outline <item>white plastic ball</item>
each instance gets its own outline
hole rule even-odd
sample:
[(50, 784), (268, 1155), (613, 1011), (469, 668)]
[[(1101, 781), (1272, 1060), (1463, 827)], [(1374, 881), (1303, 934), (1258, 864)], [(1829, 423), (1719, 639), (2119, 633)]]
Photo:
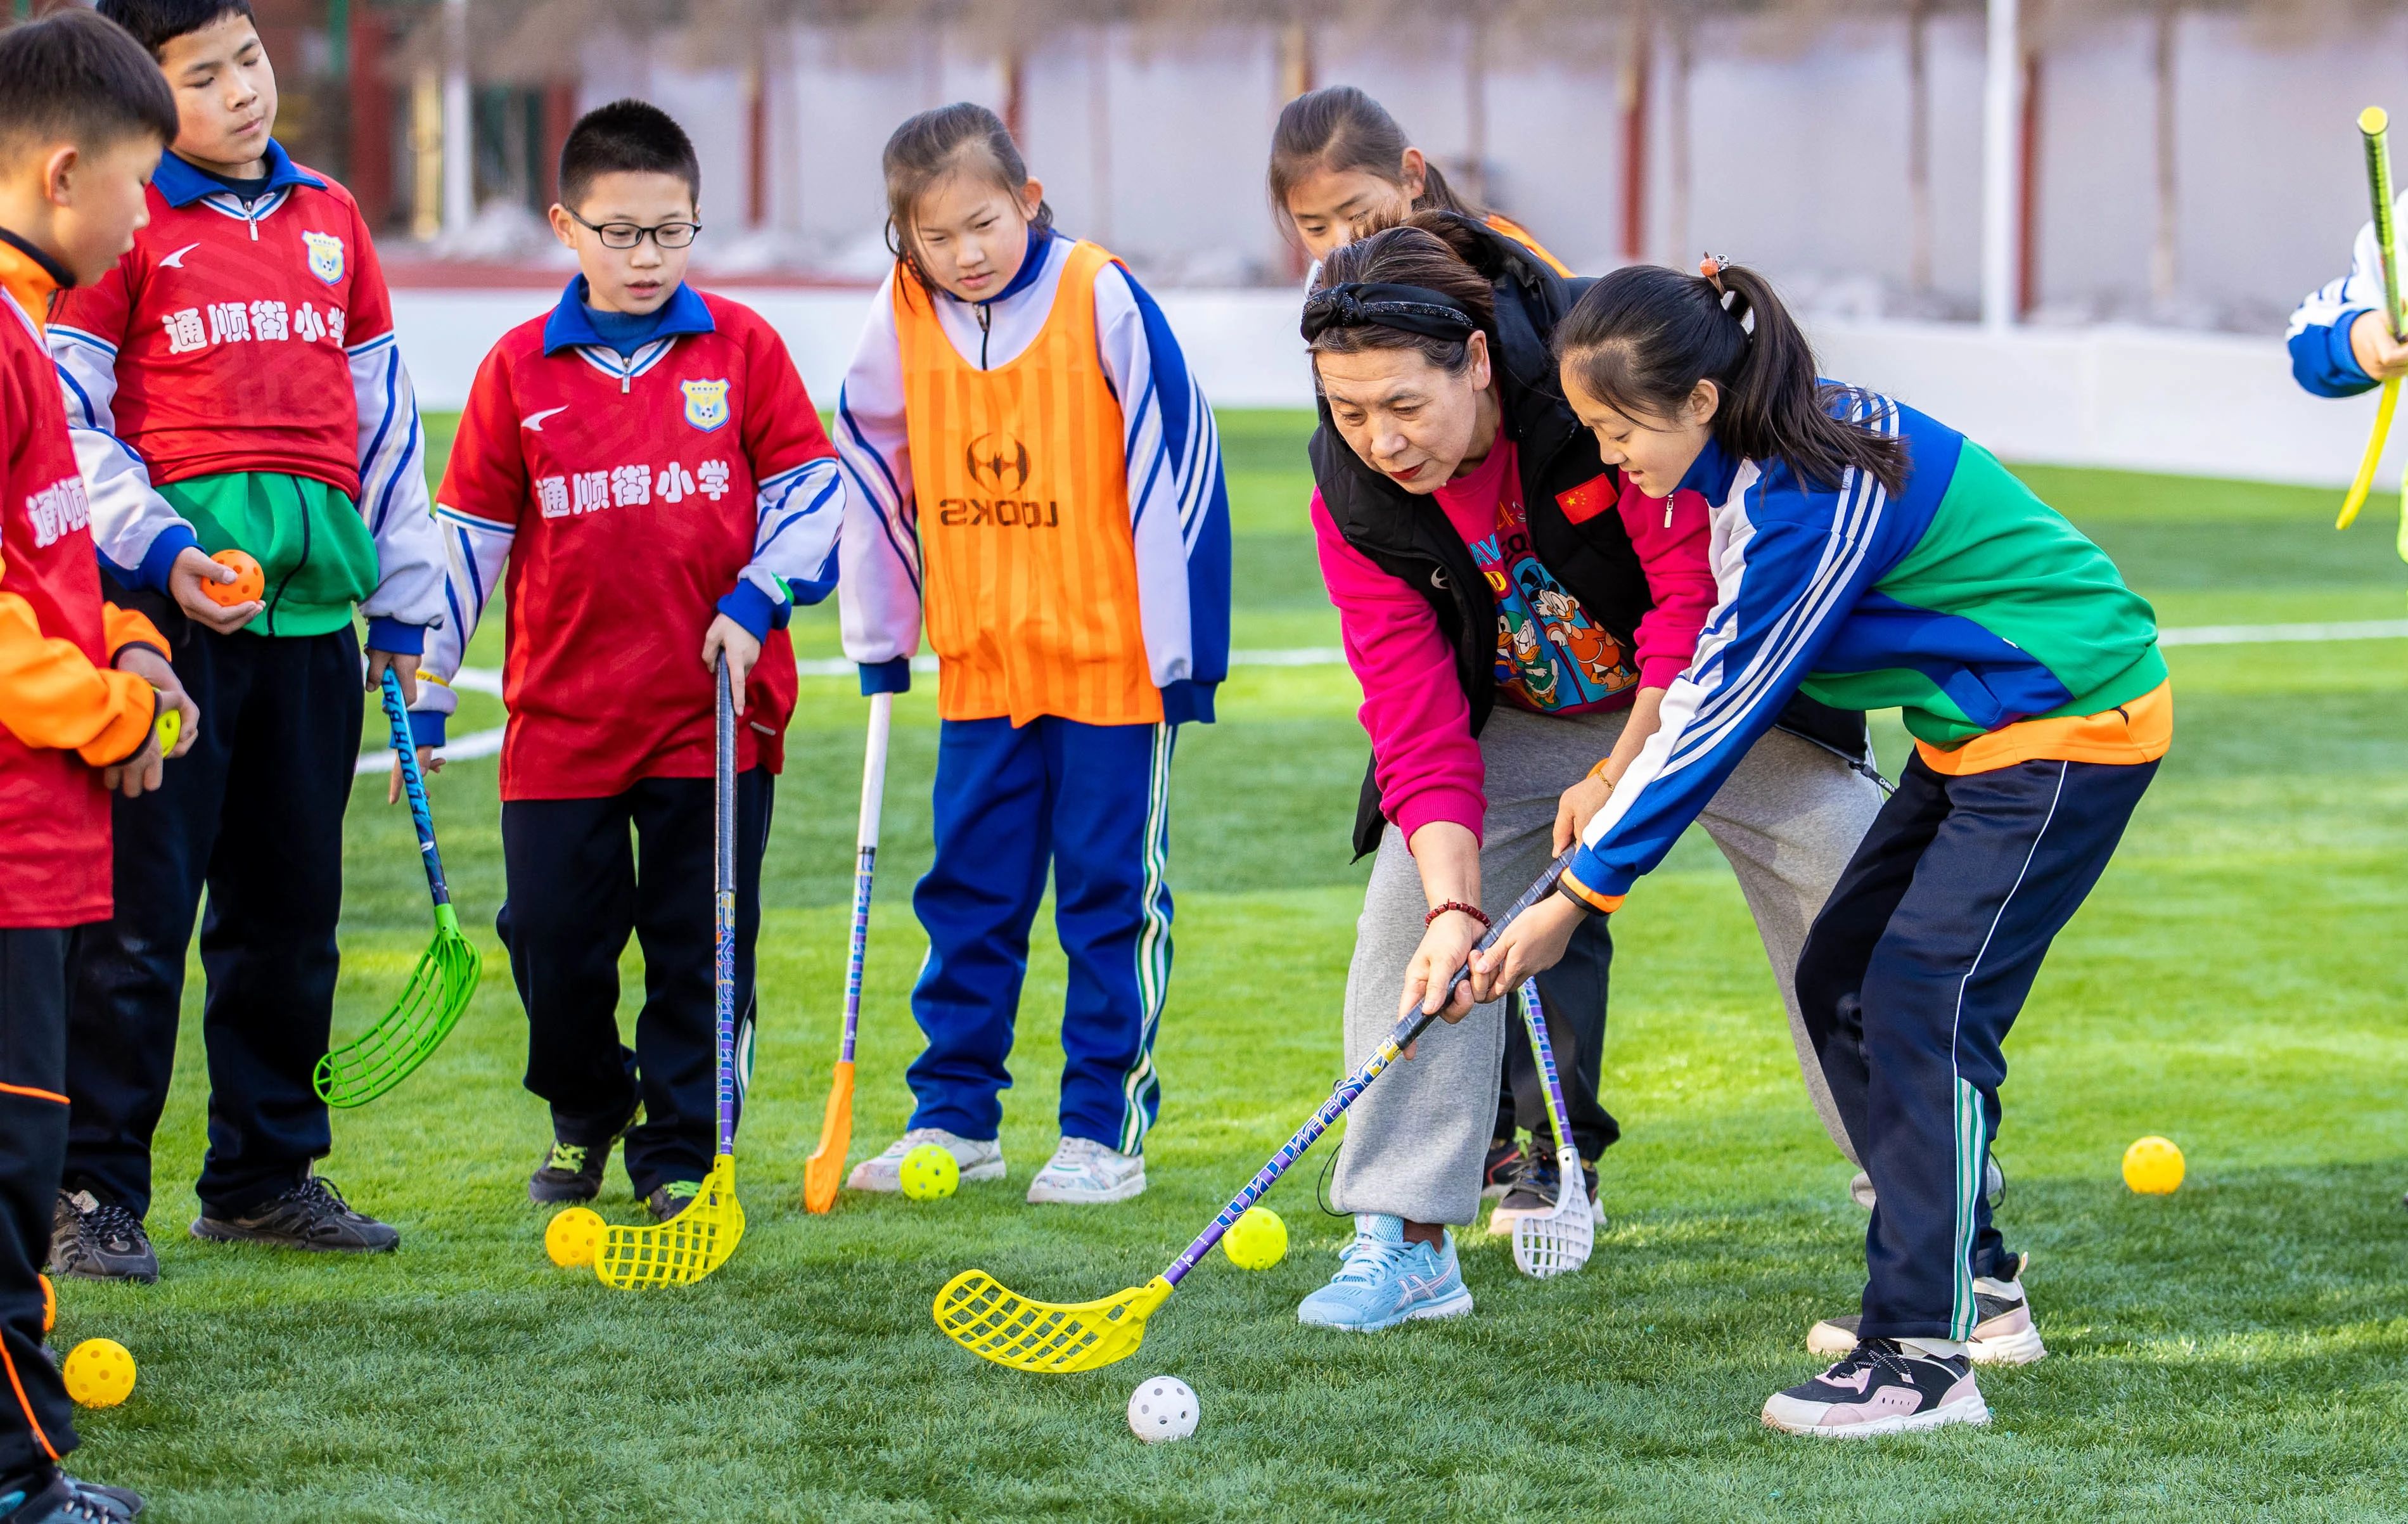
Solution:
[(1181, 1379), (1159, 1374), (1143, 1380), (1128, 1399), (1127, 1418), (1131, 1430), (1141, 1441), (1151, 1444), (1180, 1440), (1194, 1434), (1200, 1416), (1199, 1403), (1194, 1391)]

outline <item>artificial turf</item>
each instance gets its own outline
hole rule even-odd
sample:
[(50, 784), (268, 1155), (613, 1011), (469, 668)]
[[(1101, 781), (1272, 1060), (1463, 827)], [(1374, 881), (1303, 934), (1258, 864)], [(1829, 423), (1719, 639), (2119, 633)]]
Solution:
[[(937, 1335), (928, 1301), (948, 1275), (974, 1264), (1052, 1301), (1098, 1297), (1158, 1271), (1338, 1077), (1340, 998), (1363, 874), (1345, 845), (1365, 751), (1343, 669), (1243, 667), (1223, 691), (1220, 724), (1182, 735), (1172, 816), (1177, 963), (1159, 1047), (1165, 1098), (1144, 1198), (1115, 1209), (1029, 1208), (1020, 1191), (1050, 1148), (1062, 963), (1041, 922), (1003, 1137), (1012, 1176), (931, 1205), (850, 1195), (818, 1219), (795, 1204), (835, 1052), (863, 705), (846, 680), (806, 680), (765, 880), (760, 1055), (738, 1160), (752, 1228), (735, 1260), (694, 1288), (624, 1295), (549, 1265), (522, 1186), (548, 1137), (542, 1107), (519, 1087), (524, 1028), (491, 926), (501, 893), (493, 761), (457, 762), (433, 786), (461, 919), (487, 952), (484, 989), (444, 1051), (391, 1098), (337, 1117), (326, 1174), (406, 1233), (400, 1254), (357, 1261), (200, 1246), (185, 1239), (206, 1118), (195, 962), (178, 1088), (159, 1137), (158, 1286), (64, 1285), (61, 1338), (116, 1337), (142, 1362), (130, 1402), (83, 1417), (83, 1472), (144, 1489), (165, 1520), (1681, 1518), (2408, 1517), (2408, 1328), (2401, 1292), (2407, 1178), (2408, 641), (2177, 648), (2178, 740), (2104, 883), (2060, 942), (2008, 1047), (2002, 1225), (2034, 1257), (2029, 1284), (2051, 1358), (1981, 1380), (1998, 1416), (1989, 1429), (1832, 1446), (1761, 1430), (1763, 1396), (1809, 1373), (1805, 1327), (1855, 1304), (1864, 1218), (1804, 1100), (1767, 969), (1729, 871), (1692, 841), (1621, 912), (1605, 1091), (1627, 1133), (1602, 1165), (1610, 1226), (1584, 1272), (1542, 1285), (1517, 1278), (1501, 1241), (1465, 1239), (1474, 1316), (1363, 1338), (1298, 1328), (1293, 1304), (1329, 1272), (1348, 1228), (1315, 1205), (1326, 1141), (1270, 1197), (1295, 1236), (1284, 1264), (1246, 1274), (1215, 1254), (1155, 1317), (1141, 1353), (1099, 1373), (1044, 1379), (983, 1365)], [(2038, 468), (2026, 476), (2108, 547), (2170, 625), (2398, 617), (2407, 580), (2379, 525), (2335, 536), (2329, 492)], [(899, 705), (861, 1045), (854, 1157), (883, 1144), (907, 1116), (908, 990), (922, 952), (908, 889), (926, 861), (934, 712), (927, 682)], [(1334, 645), (1304, 523), (1300, 419), (1236, 413), (1224, 419), (1238, 529), (1239, 647)], [(391, 999), (426, 937), (426, 908), (407, 818), (363, 780), (351, 820), (338, 1033), (356, 1031)], [(1129, 1388), (1155, 1371), (1186, 1378), (1203, 1403), (1194, 1440), (1149, 1449), (1123, 1426)], [(2116, 1180), (2122, 1147), (2152, 1131), (2184, 1145), (2190, 1178), (2172, 1198), (2134, 1198)], [(832, 613), (798, 621), (806, 654), (835, 653)], [(498, 707), (471, 696), (458, 728), (499, 723)], [(602, 1208), (637, 1220), (615, 1165)]]

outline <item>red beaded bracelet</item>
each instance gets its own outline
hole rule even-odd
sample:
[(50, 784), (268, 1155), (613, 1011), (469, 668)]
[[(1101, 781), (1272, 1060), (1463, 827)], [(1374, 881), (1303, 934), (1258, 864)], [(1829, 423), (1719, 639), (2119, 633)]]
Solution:
[(1493, 924), (1490, 917), (1476, 906), (1460, 901), (1449, 900), (1430, 909), (1424, 919), (1426, 928), (1440, 916), (1451, 912), (1459, 912), (1477, 921), (1484, 928), (1491, 928)]

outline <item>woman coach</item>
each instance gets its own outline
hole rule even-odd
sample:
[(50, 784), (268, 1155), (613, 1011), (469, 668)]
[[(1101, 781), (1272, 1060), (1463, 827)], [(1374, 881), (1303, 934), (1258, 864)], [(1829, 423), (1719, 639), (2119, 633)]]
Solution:
[[(1374, 751), (1354, 834), (1358, 851), (1377, 852), (1347, 985), (1346, 1037), (1350, 1066), (1387, 1033), (1409, 988), (1459, 964), (1485, 926), (1548, 862), (1562, 794), (1587, 775), (1600, 797), (1654, 729), (1661, 691), (1688, 661), (1713, 595), (1702, 499), (1651, 500), (1621, 487), (1559, 392), (1548, 338), (1577, 291), (1523, 243), (1467, 216), (1426, 211), (1326, 256), (1302, 321), (1320, 395), (1312, 520)], [(1335, 1179), (1336, 1205), (1357, 1215), (1357, 1236), (1339, 1274), (1298, 1308), (1304, 1322), (1365, 1330), (1470, 1310), (1447, 1228), (1475, 1218), (1508, 1028), (1500, 1001), (1436, 1034), (1354, 1104)], [(1800, 703), (1751, 752), (1700, 819), (1737, 872), (1803, 1048), (1792, 978), (1806, 930), (1879, 806), (1861, 716)]]

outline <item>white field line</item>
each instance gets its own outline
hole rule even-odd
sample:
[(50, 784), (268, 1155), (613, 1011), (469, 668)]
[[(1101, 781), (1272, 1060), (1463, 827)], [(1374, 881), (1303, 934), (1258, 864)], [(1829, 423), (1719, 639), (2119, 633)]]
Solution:
[[(2158, 642), (2165, 647), (2332, 642), (2408, 639), (2408, 619), (2356, 622), (2202, 625), (2160, 629)], [(1232, 651), (1231, 666), (1287, 668), (1338, 665), (1345, 659), (1339, 646)], [(495, 727), (456, 736), (442, 749), (446, 759), (463, 760), (497, 755), (504, 732)], [(452, 683), (456, 689), (500, 697), (502, 676), (497, 669), (462, 669)], [(855, 663), (839, 659), (802, 659), (796, 665), (801, 677), (845, 678), (855, 674)], [(356, 771), (362, 776), (385, 770), (390, 766), (386, 748), (362, 755)], [(922, 655), (911, 662), (913, 672), (933, 673), (937, 666), (934, 657)]]

